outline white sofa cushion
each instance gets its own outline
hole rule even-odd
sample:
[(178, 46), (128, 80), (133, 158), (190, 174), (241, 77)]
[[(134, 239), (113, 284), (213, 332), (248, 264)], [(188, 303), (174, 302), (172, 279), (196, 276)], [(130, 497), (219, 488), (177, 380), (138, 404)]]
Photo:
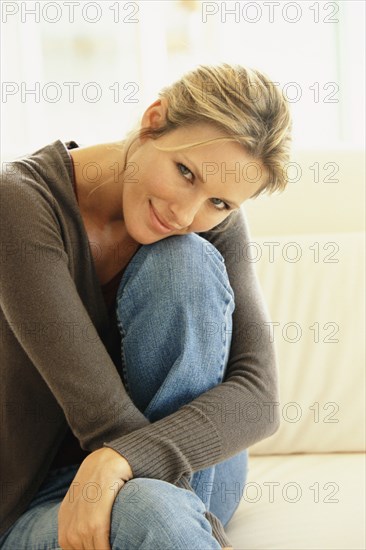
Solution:
[(249, 456), (249, 467), (246, 487), (236, 512), (225, 529), (233, 545), (235, 550), (270, 550), (274, 549), (289, 550), (327, 550), (364, 550), (366, 546), (364, 522), (365, 514), (365, 454), (358, 453), (318, 454), (266, 456)]
[[(364, 258), (364, 234), (360, 232), (344, 233), (271, 236), (252, 239), (251, 244), (243, 253), (250, 255), (255, 264), (268, 307), (273, 324), (273, 335), (275, 340), (280, 374), (280, 407), (282, 423), (279, 430), (272, 436), (251, 447), (251, 454), (270, 454), (312, 452), (365, 451), (365, 376), (364, 337), (365, 333)], [(270, 327), (263, 327), (267, 331), (270, 338)], [(269, 253), (272, 248), (273, 252), (272, 259)]]

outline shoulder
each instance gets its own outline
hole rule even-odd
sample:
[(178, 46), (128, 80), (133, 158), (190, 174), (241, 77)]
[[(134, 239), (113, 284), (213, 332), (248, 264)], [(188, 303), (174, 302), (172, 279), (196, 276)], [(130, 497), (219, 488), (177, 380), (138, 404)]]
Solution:
[(17, 246), (21, 243), (28, 243), (34, 245), (48, 245), (63, 249), (63, 241), (56, 206), (56, 200), (43, 175), (28, 165), (29, 156), (2, 164), (1, 168), (0, 189), (0, 209), (1, 243), (10, 246)]
[(38, 177), (27, 168), (26, 164), (18, 161), (6, 162), (1, 168), (0, 187), (0, 196), (2, 216), (10, 216), (18, 214), (23, 209), (28, 212), (44, 208), (53, 209), (55, 200), (50, 191), (42, 182), (41, 178)]
[(2, 163), (1, 168), (0, 189), (2, 205), (6, 209), (16, 200), (18, 208), (31, 202), (35, 203), (34, 206), (45, 207), (54, 207), (56, 202), (55, 197), (59, 199), (68, 194), (72, 196), (72, 163), (67, 150), (68, 142), (64, 143), (57, 140), (29, 154), (18, 157), (13, 160)]
[(231, 214), (231, 215), (217, 226), (209, 231), (203, 233), (199, 233), (199, 235), (210, 242), (220, 251), (223, 256), (230, 254), (235, 253), (236, 249), (241, 247), (247, 243), (249, 243), (251, 239), (249, 227), (245, 212), (242, 207)]
[[(23, 155), (9, 161), (1, 163), (1, 182), (3, 186), (14, 186), (21, 185), (25, 183), (30, 186), (33, 184), (37, 184), (46, 188), (50, 183), (67, 179), (71, 182), (72, 178), (72, 162), (68, 152), (69, 142), (63, 143), (59, 139), (28, 154)], [(33, 186), (37, 189), (37, 185)]]

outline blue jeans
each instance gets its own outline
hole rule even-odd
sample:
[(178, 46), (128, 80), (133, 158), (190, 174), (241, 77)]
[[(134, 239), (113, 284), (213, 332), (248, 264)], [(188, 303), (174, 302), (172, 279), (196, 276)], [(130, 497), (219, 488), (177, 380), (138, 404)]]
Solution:
[[(122, 378), (127, 391), (135, 405), (153, 422), (172, 413), (221, 382), (224, 378), (230, 349), (234, 298), (222, 256), (213, 245), (198, 235), (193, 233), (183, 236), (172, 236), (152, 244), (141, 246), (129, 263), (123, 274), (117, 293), (116, 306), (117, 320), (122, 342)], [(110, 542), (112, 550), (127, 549), (216, 549), (221, 547), (212, 534), (211, 526), (204, 514), (206, 509), (215, 514), (226, 527), (240, 503), (246, 481), (248, 454), (246, 449), (231, 458), (208, 468), (194, 472), (190, 479), (194, 493), (162, 480), (147, 478), (133, 478), (122, 487), (113, 505), (111, 520)], [(75, 464), (50, 471), (26, 511), (0, 539), (0, 548), (30, 550), (58, 548), (57, 531), (58, 509), (80, 465)], [(222, 329), (218, 335), (217, 326)]]

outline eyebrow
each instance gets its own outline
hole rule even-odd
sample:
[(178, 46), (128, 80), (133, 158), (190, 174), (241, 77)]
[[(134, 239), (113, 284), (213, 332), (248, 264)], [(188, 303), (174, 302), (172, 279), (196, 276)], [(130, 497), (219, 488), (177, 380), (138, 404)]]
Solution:
[[(183, 153), (181, 153), (181, 155), (186, 162), (190, 165), (191, 165), (198, 177), (201, 182), (201, 183), (205, 183), (202, 176), (201, 172), (200, 172), (195, 164)], [(216, 197), (234, 207), (239, 208), (240, 208), (240, 206), (234, 202), (232, 201), (227, 200), (221, 197)]]

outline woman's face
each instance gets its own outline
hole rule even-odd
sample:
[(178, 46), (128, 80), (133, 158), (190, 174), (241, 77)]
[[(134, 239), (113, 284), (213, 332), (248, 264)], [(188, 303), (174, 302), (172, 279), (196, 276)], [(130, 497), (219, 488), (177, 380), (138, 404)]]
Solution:
[[(202, 124), (186, 128), (178, 129), (156, 140), (146, 139), (128, 156), (128, 163), (123, 184), (122, 199), (123, 216), (128, 234), (136, 241), (142, 244), (149, 244), (173, 235), (207, 231), (220, 223), (256, 192), (265, 181), (266, 174), (262, 165), (252, 160), (237, 142), (217, 142), (175, 151), (161, 151), (156, 147), (172, 147), (222, 136), (216, 129), (207, 124)], [(164, 228), (158, 220), (169, 226)]]

